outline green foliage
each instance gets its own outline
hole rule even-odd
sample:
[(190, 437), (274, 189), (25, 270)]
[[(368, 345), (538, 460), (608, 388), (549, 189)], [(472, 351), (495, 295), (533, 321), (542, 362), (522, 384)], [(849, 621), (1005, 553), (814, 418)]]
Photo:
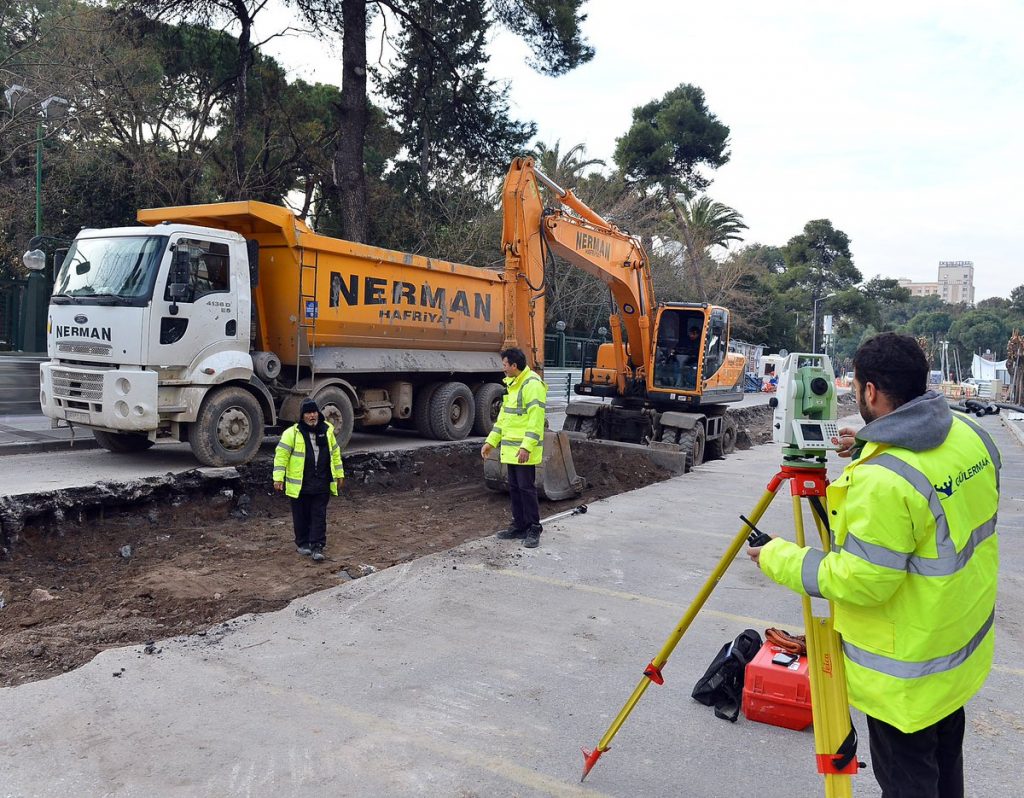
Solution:
[(990, 310), (973, 310), (965, 313), (952, 324), (949, 330), (949, 339), (960, 346), (961, 350), (970, 353), (984, 353), (987, 349), (994, 353), (997, 359), (1003, 354), (1011, 331), (1007, 329), (1006, 320)]
[(718, 168), (729, 161), (728, 144), (729, 129), (708, 108), (703, 90), (691, 84), (681, 84), (660, 99), (634, 109), (632, 125), (625, 135), (617, 140), (614, 161), (629, 180), (660, 186), (668, 196), (681, 192), (689, 194), (702, 190), (712, 181), (700, 173), (699, 167)]
[(493, 7), (498, 19), (512, 32), (522, 37), (530, 47), (534, 57), (528, 64), (540, 73), (551, 76), (559, 76), (592, 59), (594, 51), (582, 38), (581, 27), (587, 16), (579, 11), (587, 0), (493, 0)]
[(427, 193), (434, 186), (466, 174), (497, 178), (507, 167), (510, 154), (521, 151), (535, 132), (535, 125), (510, 119), (506, 87), (486, 77), (486, 47), (491, 25), (486, 9), (476, 0), (452, 0), (443, 4), (427, 0), (408, 0), (406, 12), (417, 21), (416, 27), (406, 26), (397, 36), (398, 63), (391, 70), (375, 69), (392, 125), (405, 152), (395, 160), (396, 181)]

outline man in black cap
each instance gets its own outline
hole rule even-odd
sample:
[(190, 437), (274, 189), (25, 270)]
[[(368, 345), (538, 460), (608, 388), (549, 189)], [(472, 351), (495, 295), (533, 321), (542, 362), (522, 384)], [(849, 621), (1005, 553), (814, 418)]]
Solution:
[(323, 552), (326, 541), (326, 514), (328, 501), (331, 495), (337, 495), (344, 482), (344, 474), (340, 447), (337, 442), (332, 425), (325, 420), (314, 400), (307, 398), (301, 405), (301, 421), (283, 431), (275, 453), (273, 476), (274, 490), (283, 490), (291, 500), (296, 550), (300, 555), (309, 556), (317, 563), (325, 559)]

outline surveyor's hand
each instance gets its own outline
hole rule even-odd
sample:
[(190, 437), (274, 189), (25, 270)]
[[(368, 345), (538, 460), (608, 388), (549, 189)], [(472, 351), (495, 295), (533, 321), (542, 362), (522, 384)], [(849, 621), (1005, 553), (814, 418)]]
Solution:
[(340, 477), (336, 480), (337, 484), (337, 488), (339, 491), (342, 489), (344, 482), (344, 477)]
[(763, 546), (753, 547), (751, 546), (747, 548), (747, 553), (751, 560), (760, 568), (759, 558), (762, 550)]
[(275, 481), (274, 484), (274, 489), (277, 491), (282, 491), (284, 487), (284, 483), (281, 481)]
[(856, 430), (850, 427), (843, 427), (838, 430), (837, 449), (838, 456), (843, 457), (850, 457), (855, 446), (856, 442)]
[(525, 464), (528, 460), (530, 456), (530, 452), (524, 448), (519, 448), (517, 455), (517, 459), (520, 464)]
[(481, 448), (480, 452), (482, 459), (486, 460), (489, 455), (494, 448), (489, 444), (485, 442)]

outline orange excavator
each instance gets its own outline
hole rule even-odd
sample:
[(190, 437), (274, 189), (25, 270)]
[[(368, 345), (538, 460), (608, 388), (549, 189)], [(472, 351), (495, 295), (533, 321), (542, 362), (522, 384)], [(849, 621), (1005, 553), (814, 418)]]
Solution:
[[(651, 451), (683, 456), (685, 471), (709, 457), (727, 456), (736, 446), (736, 423), (726, 414), (727, 404), (741, 400), (745, 357), (729, 350), (730, 314), (726, 308), (702, 303), (656, 302), (649, 260), (639, 240), (618, 229), (575, 196), (538, 171), (531, 157), (515, 158), (506, 177), (503, 192), (503, 238), (506, 290), (515, 291), (518, 318), (534, 318), (529, 341), (505, 340), (524, 349), (534, 368), (543, 368), (543, 338), (536, 333), (543, 321), (543, 276), (545, 260), (552, 254), (606, 283), (611, 293), (610, 331), (613, 340), (600, 346), (595, 365), (584, 369), (581, 382), (573, 390), (584, 399), (569, 403), (563, 429), (594, 440), (647, 446)], [(544, 186), (557, 201), (559, 207), (545, 208), (539, 187)], [(529, 280), (532, 291), (522, 291), (519, 282)]]

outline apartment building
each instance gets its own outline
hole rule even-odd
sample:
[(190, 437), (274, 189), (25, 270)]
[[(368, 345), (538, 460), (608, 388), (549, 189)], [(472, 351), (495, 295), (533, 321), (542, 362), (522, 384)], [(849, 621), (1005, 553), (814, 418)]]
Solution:
[(975, 300), (974, 275), (974, 265), (972, 261), (939, 261), (936, 282), (916, 282), (904, 279), (898, 280), (900, 286), (909, 289), (912, 296), (924, 296), (933, 295), (938, 296), (947, 304), (965, 303), (972, 306)]

